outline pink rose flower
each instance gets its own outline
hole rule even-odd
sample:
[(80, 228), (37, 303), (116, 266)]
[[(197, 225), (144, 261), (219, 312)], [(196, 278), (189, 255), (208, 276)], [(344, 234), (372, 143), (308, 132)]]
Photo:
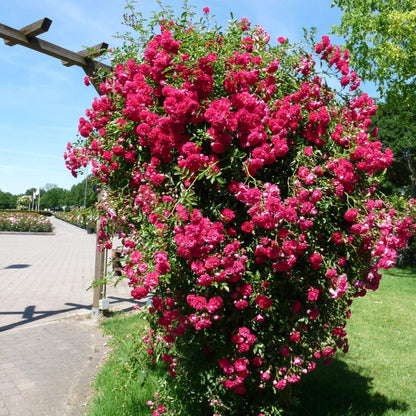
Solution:
[(308, 292), (308, 300), (310, 301), (314, 301), (318, 300), (319, 294), (319, 290), (312, 287), (309, 287)]
[(316, 270), (320, 268), (321, 264), (323, 259), (321, 255), (317, 253), (313, 253), (310, 257), (309, 259), (311, 263), (313, 271), (314, 270)]
[(190, 306), (198, 310), (202, 310), (206, 308), (207, 306), (207, 301), (205, 297), (201, 296), (196, 296), (191, 294), (187, 296), (187, 302), (189, 305)]
[(349, 222), (353, 222), (357, 217), (358, 216), (358, 212), (357, 209), (353, 208), (348, 210), (347, 211), (344, 215), (345, 220)]

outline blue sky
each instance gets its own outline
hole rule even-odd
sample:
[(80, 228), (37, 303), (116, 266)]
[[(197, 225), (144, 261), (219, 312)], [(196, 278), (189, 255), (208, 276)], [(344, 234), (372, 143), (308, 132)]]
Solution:
[[(63, 156), (67, 142), (76, 140), (78, 121), (90, 106), (96, 93), (93, 87), (86, 87), (83, 82), (84, 73), (80, 67), (65, 67), (56, 59), (17, 45), (12, 47), (6, 46), (0, 38), (0, 190), (14, 194), (24, 193), (28, 188), (36, 188), (51, 184), (67, 189), (84, 178), (74, 179), (64, 165)], [(126, 31), (121, 24), (126, 0), (18, 0), (0, 2), (0, 23), (15, 28), (21, 28), (44, 17), (50, 18), (53, 22), (48, 32), (38, 37), (68, 49), (77, 51), (104, 41), (114, 47), (118, 42), (112, 35)], [(236, 18), (247, 17), (254, 24), (262, 24), (270, 34), (274, 43), (279, 36), (287, 37), (291, 41), (299, 41), (303, 35), (302, 27), (317, 27), (319, 36), (329, 33), (329, 25), (339, 23), (341, 14), (338, 9), (330, 7), (332, 0), (241, 0), (237, 2), (229, 0), (189, 0), (200, 9), (208, 6), (220, 25), (226, 25), (231, 10)], [(136, 6), (147, 17), (152, 10), (160, 10), (155, 0), (138, 0)], [(170, 0), (163, 2), (180, 11), (182, 0)]]

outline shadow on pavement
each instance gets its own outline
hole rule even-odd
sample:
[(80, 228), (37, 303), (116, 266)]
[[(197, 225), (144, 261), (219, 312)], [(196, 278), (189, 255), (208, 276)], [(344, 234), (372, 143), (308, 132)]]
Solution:
[[(12, 315), (21, 316), (22, 320), (0, 327), (0, 332), (6, 331), (18, 327), (41, 320), (42, 319), (61, 314), (79, 310), (80, 311), (91, 311), (91, 305), (84, 305), (70, 302), (64, 304), (69, 306), (68, 307), (60, 310), (44, 311), (36, 311), (36, 305), (32, 305), (28, 306), (22, 311), (4, 312), (0, 312), (0, 316), (8, 316)], [(133, 305), (120, 309), (123, 311), (128, 311), (133, 310), (133, 307), (137, 302), (132, 299), (128, 299), (112, 296), (108, 296), (111, 300), (110, 307), (120, 303), (128, 303)]]
[(7, 269), (20, 269), (27, 268), (31, 266), (30, 264), (13, 264), (11, 265), (10, 265), (4, 268), (4, 270)]

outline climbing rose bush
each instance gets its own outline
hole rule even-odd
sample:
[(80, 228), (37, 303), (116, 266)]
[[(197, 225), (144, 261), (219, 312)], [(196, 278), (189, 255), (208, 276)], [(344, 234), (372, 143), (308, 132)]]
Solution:
[[(281, 36), (275, 46), (262, 26), (253, 26), (247, 18), (232, 21), (227, 29), (209, 28), (209, 9), (205, 7), (203, 18), (196, 24), (191, 12), (176, 20), (167, 13), (159, 21), (160, 31), (148, 37), (141, 53), (118, 50), (115, 55), (116, 66), (79, 125), (80, 142), (68, 145), (64, 161), (74, 175), (91, 162), (93, 174), (105, 184), (101, 209), (100, 248), (111, 249), (114, 235), (122, 239), (124, 260), (123, 275), (128, 280), (134, 299), (151, 299), (148, 310), (151, 329), (143, 338), (150, 360), (163, 360), (172, 379), (173, 390), (163, 388), (149, 404), (149, 414), (190, 414), (197, 409), (201, 415), (280, 415), (285, 392), (315, 367), (319, 358), (328, 363), (337, 350), (348, 351), (346, 324), (353, 299), (378, 288), (382, 269), (393, 267), (397, 253), (414, 231), (414, 200), (400, 215), (377, 194), (378, 176), (392, 163), (393, 153), (381, 145), (370, 122), (377, 109), (369, 95), (356, 92), (360, 81), (349, 65), (348, 51), (333, 45), (325, 35), (311, 50), (290, 43)], [(332, 73), (331, 85), (340, 84), (332, 90), (322, 73)]]

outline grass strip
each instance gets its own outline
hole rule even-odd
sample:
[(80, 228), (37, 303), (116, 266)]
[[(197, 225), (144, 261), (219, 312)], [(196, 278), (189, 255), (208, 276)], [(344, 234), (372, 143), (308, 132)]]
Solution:
[(105, 332), (111, 334), (112, 338), (110, 342), (111, 350), (105, 364), (100, 371), (95, 380), (94, 387), (94, 394), (88, 416), (113, 416), (142, 415), (149, 414), (149, 407), (146, 403), (153, 395), (157, 388), (157, 380), (165, 376), (165, 371), (156, 366), (150, 367), (148, 361), (142, 359), (143, 355), (142, 336), (147, 323), (141, 314), (126, 315), (119, 313), (103, 321), (102, 326)]
[[(317, 369), (303, 378), (299, 385), (294, 386), (295, 398), (292, 416), (416, 416), (416, 396), (415, 392), (416, 366), (416, 268), (394, 268), (384, 272), (379, 291), (368, 293), (365, 298), (356, 299), (352, 308), (352, 316), (347, 325), (350, 347), (349, 354), (338, 353), (329, 366), (318, 365)], [(143, 350), (142, 335), (146, 322), (142, 314), (127, 315), (117, 314), (102, 323), (104, 330), (112, 335), (112, 350), (104, 366), (96, 378), (94, 398), (89, 416), (112, 416), (116, 415), (129, 416), (143, 416), (151, 414), (146, 404), (157, 388), (157, 381), (165, 378), (165, 370), (161, 367), (148, 368), (148, 360), (141, 360)]]

